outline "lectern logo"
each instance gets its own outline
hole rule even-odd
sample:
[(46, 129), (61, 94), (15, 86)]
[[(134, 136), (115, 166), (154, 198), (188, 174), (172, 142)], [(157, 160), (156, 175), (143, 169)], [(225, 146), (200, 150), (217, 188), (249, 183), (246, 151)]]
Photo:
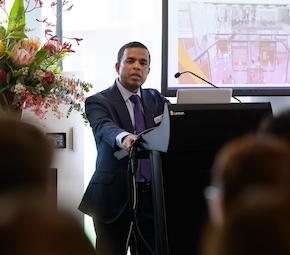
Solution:
[(170, 110), (170, 115), (173, 116), (180, 116), (185, 115), (185, 112), (183, 111), (175, 111), (177, 112)]

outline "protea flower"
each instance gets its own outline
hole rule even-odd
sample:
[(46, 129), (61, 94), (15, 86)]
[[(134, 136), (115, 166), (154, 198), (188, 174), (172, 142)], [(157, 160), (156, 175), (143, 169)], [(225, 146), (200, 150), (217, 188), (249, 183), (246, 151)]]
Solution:
[(23, 43), (22, 46), (20, 42), (19, 42), (17, 43), (16, 43), (13, 50), (14, 54), (12, 60), (16, 63), (21, 67), (29, 66), (35, 59), (36, 54), (37, 52), (34, 48), (32, 43)]
[(25, 45), (27, 45), (31, 44), (31, 47), (36, 51), (38, 51), (40, 48), (41, 42), (40, 44), (40, 39), (38, 38), (31, 38), (27, 39), (27, 40), (23, 42), (22, 47)]

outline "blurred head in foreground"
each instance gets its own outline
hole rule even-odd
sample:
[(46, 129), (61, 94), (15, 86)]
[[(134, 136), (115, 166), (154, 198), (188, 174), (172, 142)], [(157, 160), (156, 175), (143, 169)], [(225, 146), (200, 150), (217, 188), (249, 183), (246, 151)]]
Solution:
[(276, 188), (264, 188), (249, 194), (245, 194), (237, 200), (236, 199), (235, 205), (225, 220), (224, 225), (219, 234), (217, 250), (215, 250), (214, 254), (219, 255), (252, 255), (261, 254), (265, 255), (282, 254), (290, 254), (290, 200), (289, 193), (282, 189)]
[(49, 196), (48, 176), (53, 157), (53, 151), (52, 144), (47, 140), (45, 133), (32, 124), (26, 123), (13, 118), (2, 117), (0, 120), (0, 155), (1, 159), (0, 168), (0, 221), (8, 217), (19, 208), (23, 206), (34, 206), (38, 207), (43, 206), (48, 202)]
[[(271, 193), (277, 190), (285, 197), (289, 197), (290, 192), (290, 147), (288, 143), (274, 136), (253, 134), (248, 134), (231, 141), (224, 145), (217, 153), (212, 166), (210, 186), (205, 189), (205, 197), (207, 198), (209, 214), (209, 220), (204, 229), (203, 236), (200, 245), (200, 255), (225, 255), (231, 253), (216, 253), (221, 249), (216, 247), (220, 246), (219, 239), (224, 228), (230, 228), (225, 235), (232, 230), (229, 221), (233, 214), (243, 210), (243, 206), (248, 207), (247, 202), (242, 202), (248, 198), (257, 199), (257, 204), (263, 202), (262, 199), (266, 200), (267, 194), (270, 200), (276, 196)], [(265, 195), (260, 198), (261, 190), (265, 191)], [(241, 233), (237, 233), (233, 238)], [(231, 254), (237, 254), (236, 252)]]
[(84, 232), (83, 229), (76, 219), (69, 214), (57, 211), (43, 211), (40, 213), (39, 211), (21, 210), (11, 219), (0, 225), (0, 240), (1, 254), (10, 255), (92, 255), (96, 255), (95, 250), (92, 244)]
[(0, 184), (0, 193), (8, 189), (36, 186), (40, 188), (46, 186), (47, 172), (50, 167), (53, 156), (53, 151), (51, 143), (48, 140), (43, 132), (34, 125), (16, 120), (12, 118), (0, 118), (0, 153), (1, 157)]
[(290, 191), (290, 147), (287, 143), (273, 137), (265, 136), (261, 137), (254, 134), (249, 134), (232, 141), (225, 145), (217, 154), (213, 164), (212, 170), (211, 185), (205, 191), (208, 202), (210, 218), (214, 224), (222, 225), (223, 221), (235, 200), (242, 194), (246, 192), (249, 193), (257, 188), (266, 187), (285, 187)]

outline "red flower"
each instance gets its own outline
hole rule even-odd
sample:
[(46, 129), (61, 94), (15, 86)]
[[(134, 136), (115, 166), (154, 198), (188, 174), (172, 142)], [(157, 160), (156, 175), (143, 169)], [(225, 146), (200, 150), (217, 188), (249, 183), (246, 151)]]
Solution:
[(0, 68), (0, 86), (7, 84), (6, 83), (6, 71), (2, 68)]
[(55, 76), (53, 72), (49, 71), (50, 72), (46, 72), (45, 75), (44, 79), (48, 85), (49, 85), (53, 83), (55, 79)]
[(45, 44), (44, 49), (49, 51), (51, 54), (55, 53), (55, 52), (57, 48), (55, 44), (56, 43), (51, 42), (47, 42), (49, 43)]

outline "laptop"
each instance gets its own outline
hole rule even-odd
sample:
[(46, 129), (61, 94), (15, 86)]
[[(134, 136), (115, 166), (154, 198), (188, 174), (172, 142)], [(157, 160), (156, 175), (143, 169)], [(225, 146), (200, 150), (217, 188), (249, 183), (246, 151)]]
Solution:
[(176, 95), (177, 98), (176, 103), (179, 104), (208, 104), (227, 103), (231, 103), (232, 93), (232, 89), (230, 88), (216, 88), (212, 89), (178, 89)]

